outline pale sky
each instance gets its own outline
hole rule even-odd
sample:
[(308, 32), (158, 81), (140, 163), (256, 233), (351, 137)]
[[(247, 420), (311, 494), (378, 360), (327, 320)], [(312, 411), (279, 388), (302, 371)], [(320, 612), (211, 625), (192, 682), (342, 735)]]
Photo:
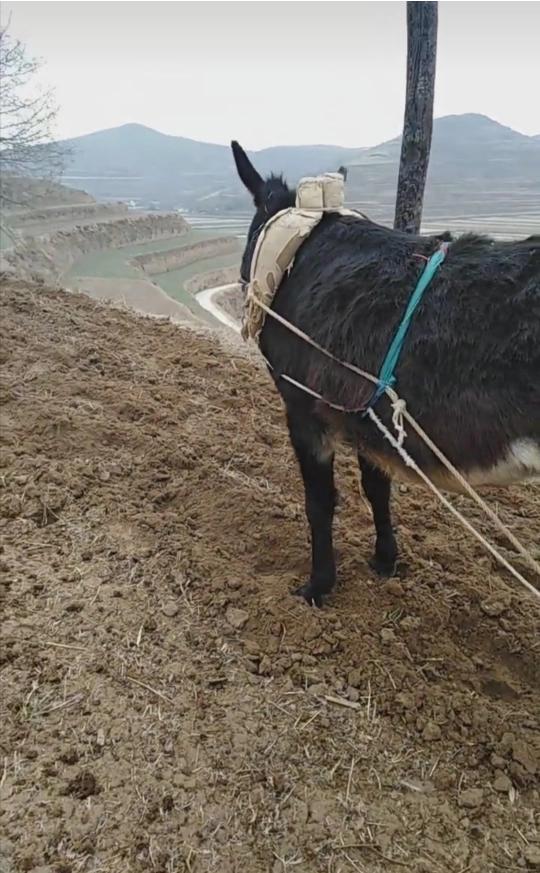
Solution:
[[(139, 122), (164, 132), (224, 144), (235, 138), (251, 149), (278, 144), (330, 143), (351, 146), (372, 145), (397, 135), (402, 127), (406, 52), (405, 2), (323, 2), (2, 2), (2, 22), (11, 13), (11, 33), (25, 42), (30, 52), (47, 60), (43, 76), (55, 87), (60, 108), (58, 136), (68, 137), (129, 122)], [(540, 2), (443, 2), (439, 4), (439, 41), (435, 115), (478, 111), (527, 134), (540, 134)]]

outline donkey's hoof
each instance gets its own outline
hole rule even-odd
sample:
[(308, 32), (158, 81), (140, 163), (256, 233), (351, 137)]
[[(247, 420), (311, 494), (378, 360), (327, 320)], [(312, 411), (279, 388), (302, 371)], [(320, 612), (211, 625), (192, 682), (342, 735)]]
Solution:
[(296, 596), (303, 597), (308, 604), (320, 608), (323, 606), (323, 595), (319, 592), (315, 592), (311, 583), (306, 583), (293, 591)]
[(373, 556), (368, 563), (372, 570), (374, 570), (377, 575), (384, 578), (388, 578), (393, 577), (396, 573), (396, 568), (397, 566), (396, 561), (389, 561)]

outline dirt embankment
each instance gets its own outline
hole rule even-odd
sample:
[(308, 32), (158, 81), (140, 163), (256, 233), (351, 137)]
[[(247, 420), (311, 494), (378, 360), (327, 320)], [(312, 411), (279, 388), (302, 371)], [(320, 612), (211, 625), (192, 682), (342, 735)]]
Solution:
[(115, 221), (79, 226), (67, 231), (59, 231), (47, 236), (25, 238), (13, 249), (3, 254), (0, 270), (13, 273), (22, 278), (38, 277), (47, 281), (56, 281), (79, 257), (90, 252), (160, 238), (184, 234), (190, 229), (184, 218), (175, 214), (166, 215), (146, 215), (119, 219)]
[(185, 282), (185, 288), (192, 294), (196, 294), (204, 290), (226, 284), (237, 282), (239, 275), (239, 264), (237, 265), (215, 270), (200, 274)]
[(221, 308), (226, 313), (233, 318), (240, 324), (244, 314), (244, 294), (240, 288), (222, 290), (214, 295), (214, 303)]
[(182, 267), (200, 260), (236, 252), (240, 252), (240, 242), (234, 237), (218, 237), (214, 239), (203, 240), (199, 242), (164, 251), (157, 251), (139, 255), (132, 259), (133, 264), (143, 269), (147, 274), (152, 275), (173, 271)]
[[(368, 568), (373, 532), (369, 508), (359, 496), (354, 458), (340, 454), (337, 472), (342, 498), (336, 524), (340, 586), (324, 610), (311, 610), (290, 593), (308, 571), (308, 547), (300, 481), (286, 434), (281, 405), (259, 360), (219, 347), (216, 337), (98, 305), (87, 297), (5, 282), (1, 290), (2, 420), (0, 565), (3, 583), (1, 734), (2, 775), (0, 818), (5, 870), (29, 873), (286, 873), (391, 873), (489, 873), (537, 869), (540, 862), (535, 812), (538, 808), (538, 614), (535, 605), (427, 493), (412, 487), (396, 493), (395, 510), (403, 552), (400, 577), (383, 584)], [(501, 516), (525, 543), (534, 544), (540, 524), (540, 491), (532, 486), (488, 494)], [(465, 510), (483, 528), (474, 506)]]
[(28, 210), (41, 209), (57, 206), (61, 207), (70, 204), (95, 204), (96, 200), (87, 192), (60, 184), (51, 180), (41, 180), (28, 177), (14, 176), (3, 172), (0, 181), (3, 194), (9, 204), (4, 211), (7, 216)]
[(26, 232), (34, 225), (42, 226), (47, 223), (65, 223), (69, 222), (90, 224), (102, 221), (108, 221), (128, 216), (128, 206), (122, 203), (101, 204), (91, 203), (64, 204), (32, 209), (16, 210), (6, 213), (6, 219), (9, 227)]

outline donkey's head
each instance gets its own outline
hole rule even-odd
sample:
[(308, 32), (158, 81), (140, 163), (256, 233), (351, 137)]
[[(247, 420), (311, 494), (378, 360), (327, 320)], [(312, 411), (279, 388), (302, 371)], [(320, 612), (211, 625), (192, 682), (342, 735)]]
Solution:
[(260, 175), (253, 166), (247, 155), (238, 142), (232, 141), (231, 146), (236, 166), (240, 179), (252, 196), (256, 211), (248, 232), (248, 237), (241, 264), (241, 278), (244, 283), (249, 282), (251, 258), (259, 232), (270, 217), (282, 210), (295, 205), (295, 190), (288, 187), (282, 176), (272, 175), (265, 180)]

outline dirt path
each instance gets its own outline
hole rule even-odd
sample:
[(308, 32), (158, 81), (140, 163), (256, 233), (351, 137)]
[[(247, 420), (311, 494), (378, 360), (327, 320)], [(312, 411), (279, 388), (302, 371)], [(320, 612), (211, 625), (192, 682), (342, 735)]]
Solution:
[[(368, 507), (358, 494), (356, 467), (348, 455), (339, 456), (338, 475), (342, 499), (336, 522), (340, 586), (324, 611), (310, 610), (290, 594), (308, 569), (308, 547), (299, 479), (283, 423), (283, 410), (266, 374), (240, 347), (225, 352), (215, 334), (203, 334), (43, 287), (4, 283), (1, 289), (2, 449), (0, 474), (2, 609), (0, 869), (16, 873), (464, 873), (538, 870), (540, 844), (534, 815), (538, 808), (538, 612), (426, 492), (396, 489), (396, 511), (404, 557), (399, 578), (382, 584), (368, 568), (372, 531)], [(540, 490), (532, 486), (489, 495), (504, 520), (532, 547), (540, 527)]]
[(221, 292), (231, 290), (236, 286), (230, 284), (226, 285), (218, 286), (203, 290), (195, 295), (199, 305), (209, 312), (219, 321), (236, 332), (240, 333), (240, 327), (237, 321), (230, 316), (220, 307), (215, 302), (214, 297)]

